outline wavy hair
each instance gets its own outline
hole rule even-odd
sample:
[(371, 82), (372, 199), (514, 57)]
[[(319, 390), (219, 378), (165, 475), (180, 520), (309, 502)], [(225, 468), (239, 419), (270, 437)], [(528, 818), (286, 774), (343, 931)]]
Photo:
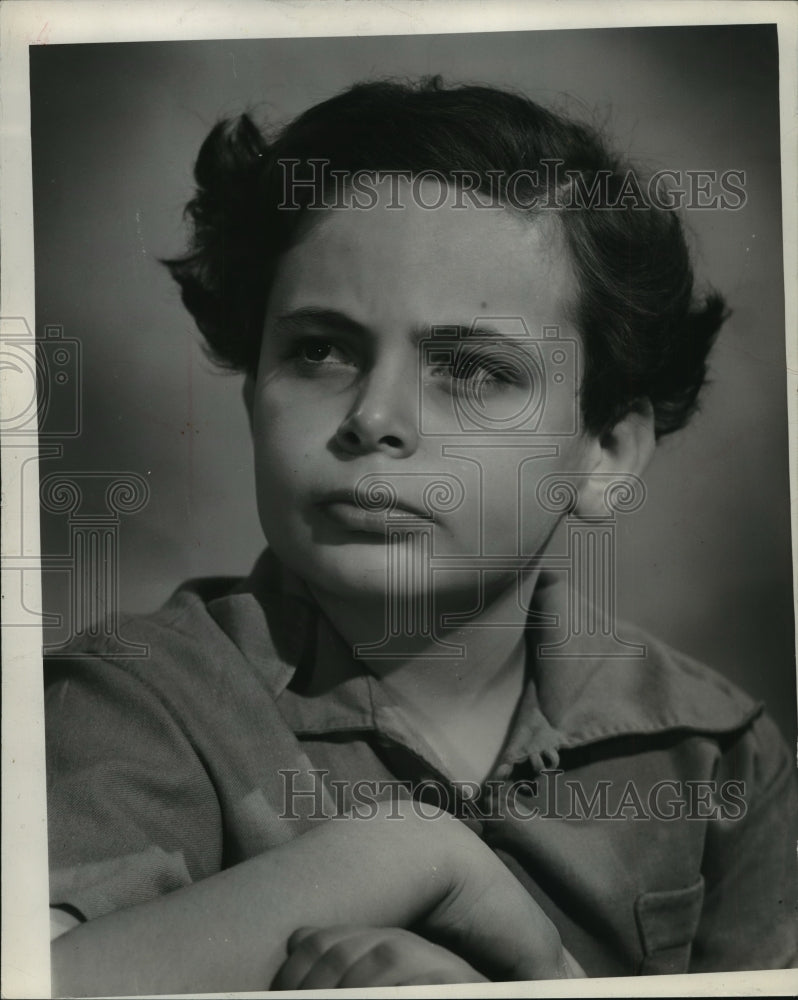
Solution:
[[(679, 213), (655, 203), (643, 182), (627, 197), (631, 167), (613, 152), (599, 131), (508, 91), (483, 86), (445, 86), (438, 76), (411, 83), (380, 81), (360, 83), (310, 109), (270, 136), (245, 115), (216, 124), (203, 144), (195, 166), (196, 193), (185, 209), (191, 230), (188, 252), (166, 262), (216, 362), (230, 369), (255, 373), (267, 300), (277, 259), (291, 244), (316, 192), (301, 186), (292, 195), (298, 210), (280, 208), (285, 196), (285, 162), (306, 166), (321, 159), (339, 176), (361, 172), (434, 172), (455, 183), (464, 170), (477, 178), (476, 189), (502, 199), (513, 212), (506, 179), (515, 176), (514, 195), (524, 193), (530, 204), (545, 199), (557, 211), (580, 285), (574, 311), (586, 360), (579, 400), (586, 429), (597, 434), (609, 428), (643, 400), (652, 402), (657, 437), (681, 429), (696, 408), (699, 391), (706, 380), (708, 350), (727, 315), (723, 299), (713, 292), (697, 300), (690, 257)], [(600, 192), (584, 204), (574, 204), (573, 190)], [(541, 165), (559, 163), (555, 176)]]

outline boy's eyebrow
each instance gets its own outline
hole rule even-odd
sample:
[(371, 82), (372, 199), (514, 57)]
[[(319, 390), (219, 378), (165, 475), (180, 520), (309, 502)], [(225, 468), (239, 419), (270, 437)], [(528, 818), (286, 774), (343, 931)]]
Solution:
[(447, 324), (437, 323), (416, 332), (418, 339), (432, 337), (444, 339), (447, 334), (451, 335), (453, 339), (468, 339), (474, 337), (482, 337), (505, 341), (512, 343), (524, 338), (514, 334), (509, 334), (496, 327), (485, 324), (475, 322), (470, 325), (458, 323)]
[[(311, 306), (296, 309), (277, 317), (274, 325), (289, 328), (294, 327), (317, 326), (334, 333), (352, 334), (366, 336), (371, 334), (370, 329), (347, 314), (335, 309)], [(456, 323), (439, 323), (418, 325), (411, 333), (414, 343), (434, 337), (443, 339), (448, 333), (453, 339), (464, 340), (473, 337), (486, 337), (507, 341), (511, 344), (519, 340), (518, 334), (509, 335), (496, 327), (476, 322), (469, 325)]]
[(322, 307), (306, 306), (278, 316), (275, 322), (276, 326), (288, 328), (295, 327), (300, 328), (310, 326), (322, 327), (326, 330), (336, 333), (366, 335), (370, 332), (367, 327), (341, 311)]

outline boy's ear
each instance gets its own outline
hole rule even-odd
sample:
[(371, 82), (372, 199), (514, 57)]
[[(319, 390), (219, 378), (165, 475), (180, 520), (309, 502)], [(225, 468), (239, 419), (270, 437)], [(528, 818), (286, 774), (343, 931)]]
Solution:
[(629, 475), (640, 476), (648, 464), (655, 450), (654, 413), (650, 401), (646, 399), (638, 402), (623, 419), (593, 440), (589, 453), (590, 457), (589, 470), (584, 485), (580, 490), (575, 513), (584, 517), (602, 517), (607, 515), (605, 492), (613, 476), (623, 477)]
[(244, 381), (242, 389), (242, 393), (251, 432), (253, 428), (253, 415), (255, 388), (255, 379), (251, 374), (247, 374)]

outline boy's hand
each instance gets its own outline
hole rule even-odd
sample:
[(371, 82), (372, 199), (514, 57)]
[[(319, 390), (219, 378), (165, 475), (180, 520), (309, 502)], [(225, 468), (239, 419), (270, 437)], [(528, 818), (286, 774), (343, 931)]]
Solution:
[(489, 982), (466, 962), (444, 948), (440, 947), (409, 931), (398, 928), (331, 927), (323, 929), (301, 928), (292, 934), (287, 943), (289, 956), (276, 975), (271, 988), (279, 990), (322, 989)]

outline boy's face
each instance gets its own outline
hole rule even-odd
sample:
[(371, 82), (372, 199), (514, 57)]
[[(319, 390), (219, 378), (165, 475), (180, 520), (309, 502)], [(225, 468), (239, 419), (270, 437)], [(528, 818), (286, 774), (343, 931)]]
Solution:
[[(414, 202), (408, 184), (401, 210), (386, 208), (387, 196), (374, 210), (342, 209), (309, 215), (302, 237), (280, 260), (270, 296), (252, 408), (259, 513), (268, 542), (283, 562), (312, 586), (339, 595), (384, 596), (388, 565), (384, 510), (364, 514), (354, 498), (355, 490), (378, 479), (390, 485), (398, 499), (394, 517), (433, 512), (432, 555), (463, 558), (463, 568), (477, 568), (479, 555), (536, 555), (546, 543), (559, 517), (541, 507), (535, 489), (544, 475), (581, 469), (586, 460), (589, 440), (579, 432), (577, 334), (568, 314), (578, 289), (555, 218), (523, 219), (504, 210), (455, 207), (451, 191), (442, 206), (431, 211)], [(471, 574), (456, 571), (435, 573), (435, 587), (456, 590)], [(491, 574), (491, 586), (513, 585), (516, 575), (507, 569)], [(440, 190), (434, 182), (424, 182), (423, 201), (433, 205)], [(410, 528), (397, 545), (413, 546), (421, 536)], [(544, 328), (558, 327), (561, 346), (544, 337)], [(427, 345), (434, 327), (449, 329)]]

